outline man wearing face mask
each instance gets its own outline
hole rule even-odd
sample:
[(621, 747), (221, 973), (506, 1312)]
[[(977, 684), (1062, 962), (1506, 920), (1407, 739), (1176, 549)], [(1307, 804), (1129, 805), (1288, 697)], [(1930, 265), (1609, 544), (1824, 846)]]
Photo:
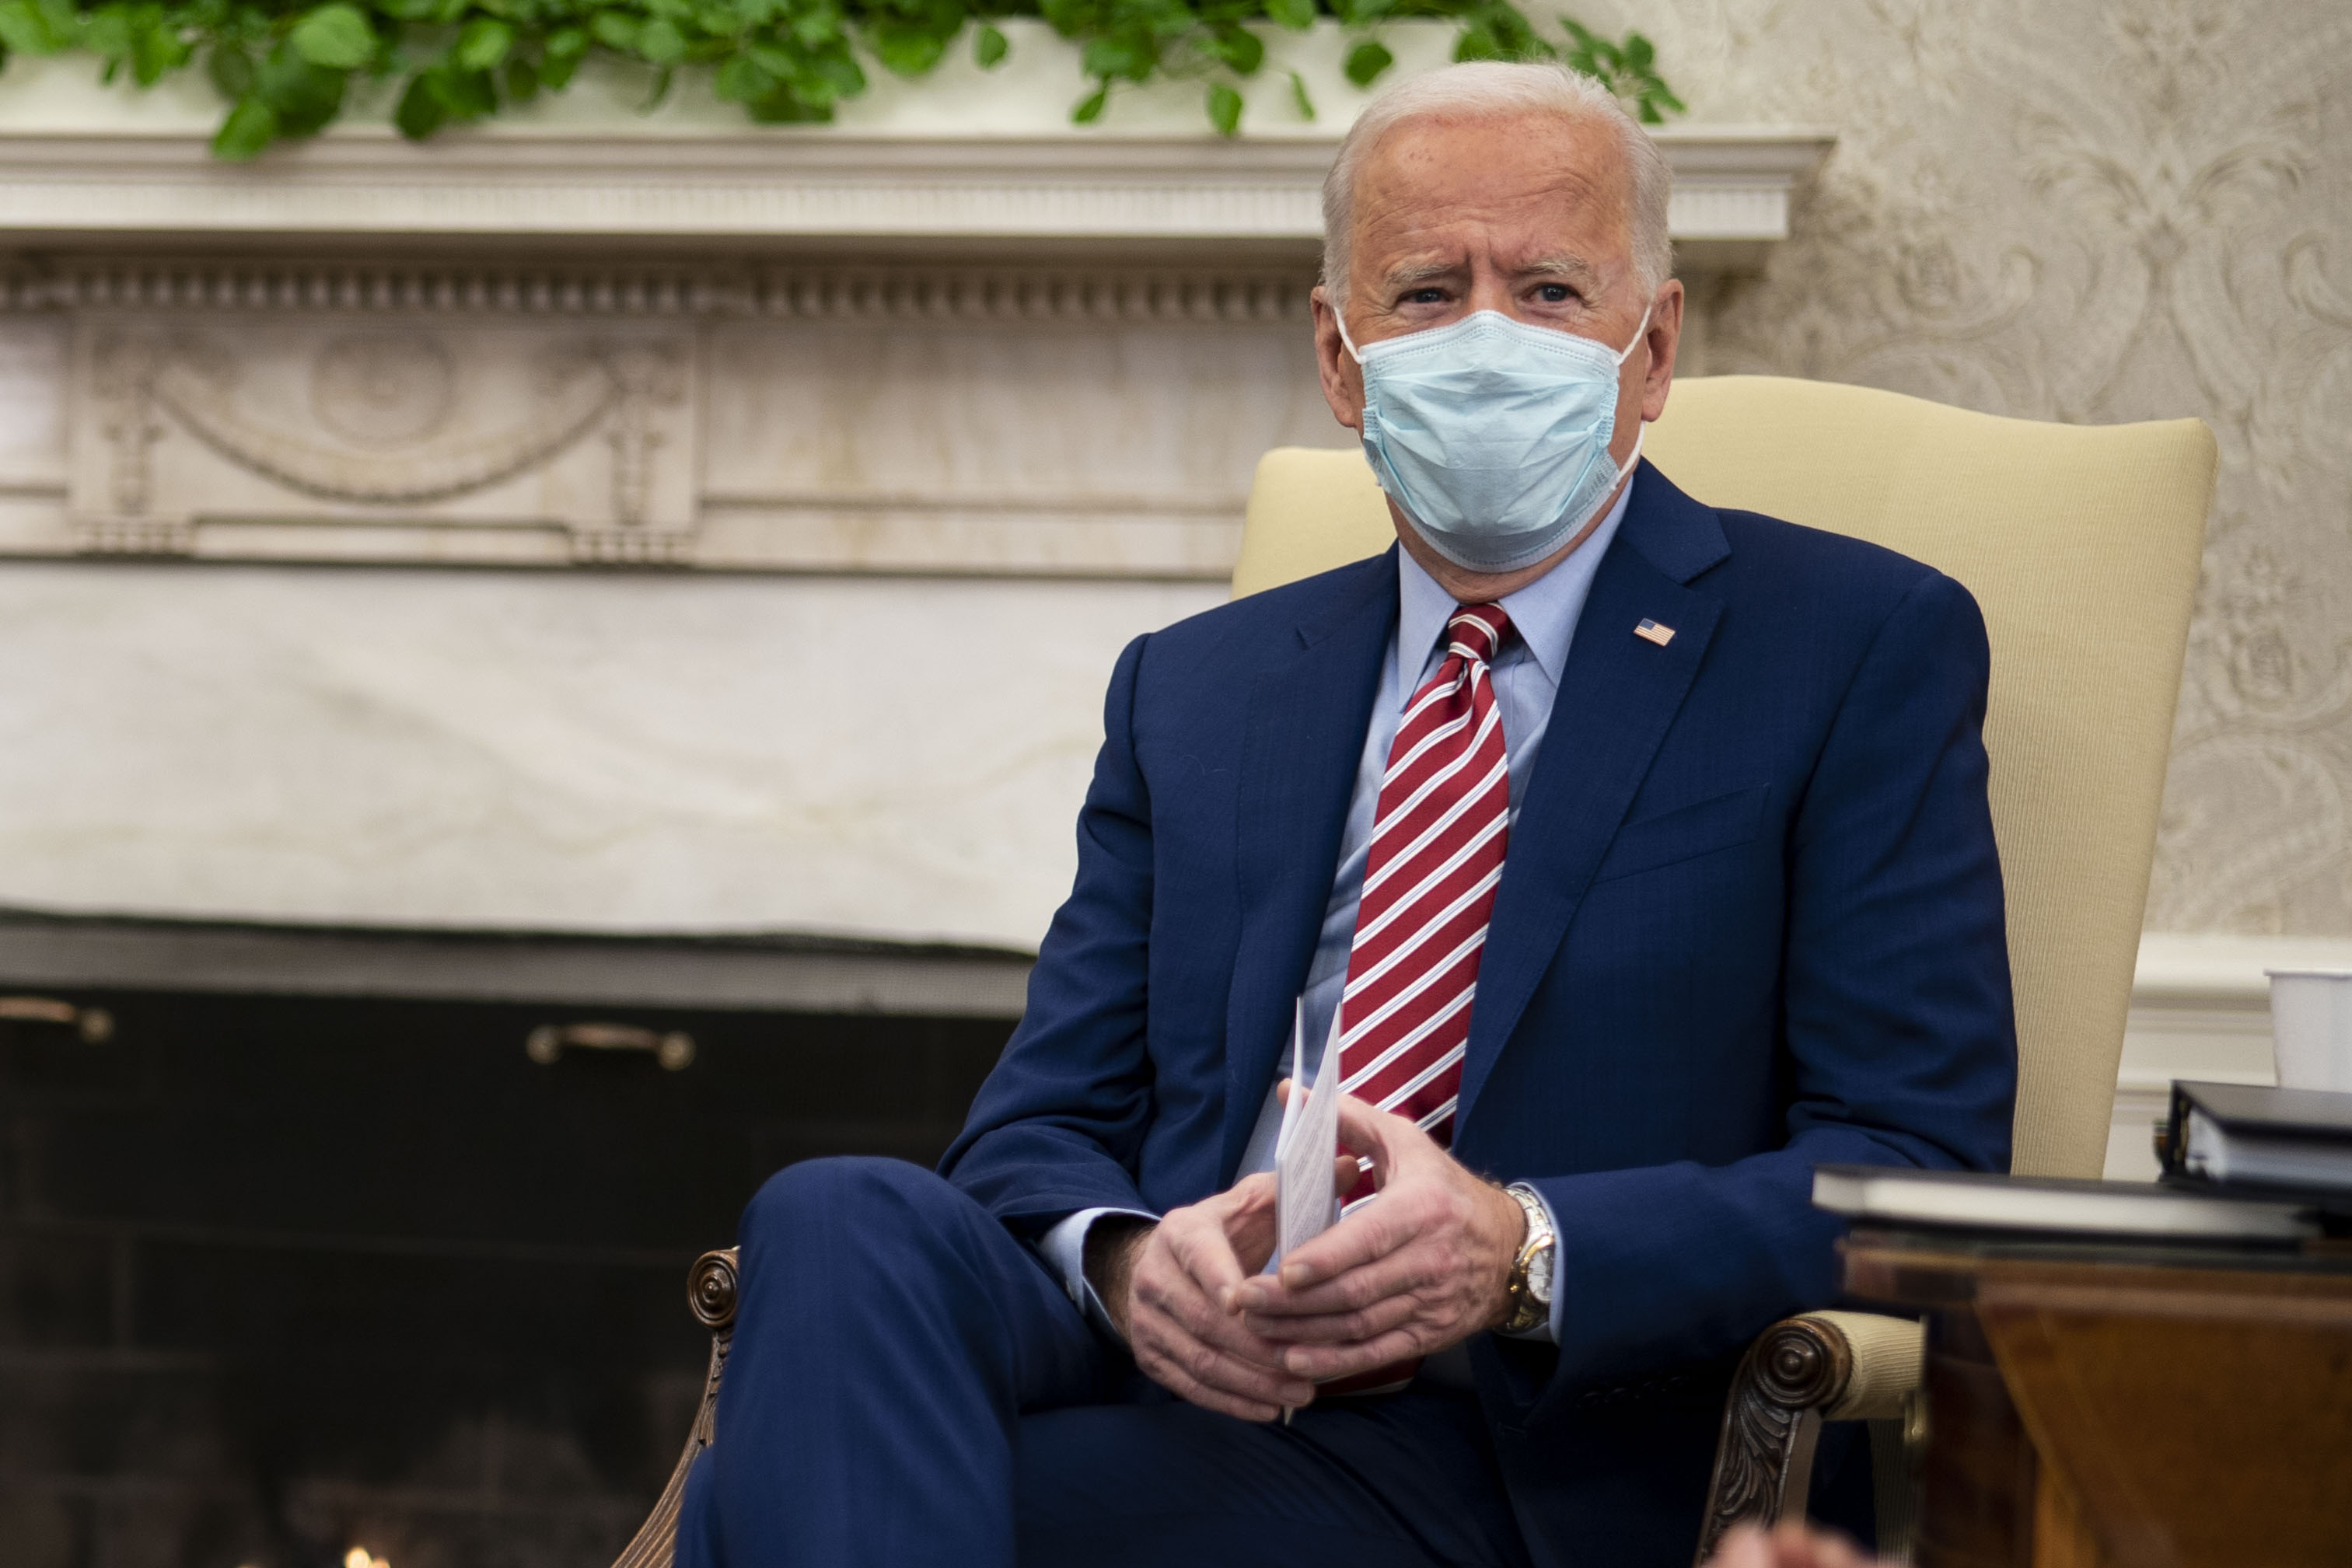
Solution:
[[(938, 1176), (882, 1160), (810, 1161), (772, 1179), (744, 1217), (742, 1304), (711, 1446), (691, 1478), (679, 1540), (682, 1564), (1624, 1564), (1689, 1562), (1730, 1368), (1758, 1330), (1833, 1296), (1832, 1223), (1807, 1201), (1817, 1162), (2004, 1169), (2015, 1072), (2001, 897), (1980, 739), (1989, 655), (1974, 602), (1948, 578), (1874, 547), (1697, 503), (1639, 457), (1642, 428), (1667, 401), (1685, 295), (1670, 276), (1664, 160), (1605, 92), (1549, 67), (1477, 64), (1431, 73), (1384, 92), (1349, 131), (1326, 186), (1326, 267), (1314, 310), (1323, 390), (1389, 495), (1398, 549), (1139, 638), (1114, 670), (1074, 889), (1041, 948), (1026, 1015)], [(1297, 1014), (1310, 1082), (1342, 1090), (1341, 1134), (1376, 1193), (1267, 1275), (1280, 1079)]]

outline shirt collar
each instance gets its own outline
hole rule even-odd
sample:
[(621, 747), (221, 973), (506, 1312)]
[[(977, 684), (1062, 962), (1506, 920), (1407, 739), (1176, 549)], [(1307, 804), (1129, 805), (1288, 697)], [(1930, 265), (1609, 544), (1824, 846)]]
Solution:
[[(1635, 481), (1630, 478), (1591, 536), (1542, 577), (1499, 601), (1527, 649), (1555, 687), (1559, 684), (1570, 645), (1596, 573), (1629, 507)], [(1406, 550), (1400, 549), (1400, 613), (1396, 648), (1396, 676), (1402, 701), (1410, 701), (1431, 653), (1458, 604)]]

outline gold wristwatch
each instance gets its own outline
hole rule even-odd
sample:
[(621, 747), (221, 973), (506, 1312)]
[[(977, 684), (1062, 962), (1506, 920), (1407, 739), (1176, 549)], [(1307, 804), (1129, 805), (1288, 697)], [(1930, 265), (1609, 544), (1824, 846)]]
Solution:
[(1524, 1336), (1549, 1323), (1553, 1295), (1555, 1236), (1548, 1210), (1535, 1189), (1524, 1184), (1513, 1184), (1504, 1190), (1519, 1204), (1526, 1216), (1527, 1229), (1507, 1281), (1511, 1312), (1496, 1332), (1507, 1336)]

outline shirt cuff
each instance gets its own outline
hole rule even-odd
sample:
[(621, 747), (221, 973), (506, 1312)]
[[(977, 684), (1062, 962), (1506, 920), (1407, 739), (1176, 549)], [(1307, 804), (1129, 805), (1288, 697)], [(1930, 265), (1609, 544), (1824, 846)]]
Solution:
[(1036, 1243), (1037, 1249), (1054, 1273), (1059, 1278), (1068, 1297), (1092, 1324), (1119, 1344), (1125, 1343), (1085, 1272), (1085, 1250), (1087, 1233), (1096, 1220), (1107, 1215), (1121, 1215), (1156, 1223), (1160, 1217), (1144, 1211), (1108, 1207), (1099, 1207), (1076, 1211), (1050, 1228)]
[(1552, 1249), (1552, 1294), (1546, 1321), (1518, 1333), (1503, 1336), (1528, 1343), (1559, 1343), (1565, 1292), (1559, 1243), (1559, 1227), (1548, 1199), (1532, 1183), (1519, 1185), (1518, 1190), (1531, 1193), (1542, 1208), (1555, 1239)]

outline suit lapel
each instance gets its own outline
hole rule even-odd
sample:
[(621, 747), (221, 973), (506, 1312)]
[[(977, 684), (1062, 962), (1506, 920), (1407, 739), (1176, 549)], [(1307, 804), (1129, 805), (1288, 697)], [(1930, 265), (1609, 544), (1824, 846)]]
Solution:
[[(1456, 1139), (1474, 1112), (1476, 1097), (1547, 968), (1698, 671), (1723, 605), (1714, 594), (1685, 585), (1729, 552), (1712, 512), (1681, 493), (1644, 462), (1625, 519), (1598, 572), (1580, 616), (1536, 766), (1515, 821), (1480, 969), (1461, 1082)], [(1675, 630), (1664, 648), (1633, 633), (1645, 619)]]
[(1293, 1004), (1307, 975), (1336, 872), (1339, 845), (1384, 654), (1397, 613), (1397, 570), (1392, 549), (1339, 576), (1335, 592), (1321, 609), (1302, 616), (1287, 656), (1257, 676), (1249, 694), (1238, 791), (1237, 865), (1241, 915), (1224, 1042), (1226, 1083), (1220, 1186), (1230, 1184), (1290, 1031)]

